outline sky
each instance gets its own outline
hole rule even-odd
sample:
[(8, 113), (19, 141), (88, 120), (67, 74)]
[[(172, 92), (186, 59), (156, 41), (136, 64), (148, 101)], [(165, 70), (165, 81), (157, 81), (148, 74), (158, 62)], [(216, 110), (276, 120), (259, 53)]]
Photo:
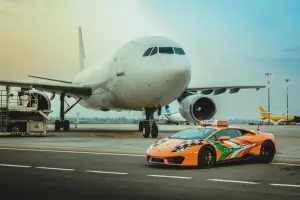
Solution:
[[(286, 113), (286, 88), (285, 79), (289, 77), (289, 113), (300, 115), (299, 97), (300, 71), (300, 2), (296, 0), (246, 0), (242, 1), (236, 0), (125, 0), (0, 0), (0, 22), (1, 26), (0, 37), (0, 79), (9, 80), (31, 80), (27, 75), (34, 75), (51, 77), (59, 79), (70, 80), (79, 72), (79, 57), (77, 31), (77, 27), (81, 26), (83, 30), (83, 37), (88, 64), (99, 63), (99, 65), (107, 59), (122, 45), (127, 42), (146, 35), (163, 35), (176, 41), (183, 46), (192, 65), (192, 75), (191, 86), (259, 85), (267, 85), (266, 72), (273, 73), (270, 86), (271, 96), (271, 112)], [(267, 108), (267, 89), (256, 90), (243, 90), (236, 94), (224, 94), (216, 96), (211, 96), (218, 106), (217, 118), (241, 117), (246, 118), (259, 118), (258, 106), (261, 105)], [(92, 111), (85, 109), (78, 105), (69, 112), (67, 116), (75, 116), (78, 111), (82, 117), (117, 117), (121, 116), (136, 117), (143, 116), (140, 112), (111, 112)], [(59, 102), (57, 97), (53, 102), (53, 111), (52, 116), (59, 116)], [(170, 107), (175, 111), (178, 106), (178, 102), (173, 102)], [(70, 99), (68, 102), (75, 102)]]

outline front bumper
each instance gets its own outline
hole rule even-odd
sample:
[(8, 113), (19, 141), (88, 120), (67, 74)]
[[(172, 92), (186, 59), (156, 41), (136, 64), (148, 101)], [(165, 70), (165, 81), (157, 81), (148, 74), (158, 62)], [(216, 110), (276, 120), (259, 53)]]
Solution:
[(153, 157), (149, 155), (147, 155), (146, 160), (146, 162), (153, 164), (169, 165), (178, 166), (182, 166), (183, 163), (185, 159), (185, 157), (179, 156), (165, 158)]

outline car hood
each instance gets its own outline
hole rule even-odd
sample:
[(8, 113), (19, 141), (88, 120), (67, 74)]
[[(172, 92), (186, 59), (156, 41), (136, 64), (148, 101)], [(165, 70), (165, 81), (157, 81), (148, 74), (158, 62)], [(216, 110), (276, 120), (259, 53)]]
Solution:
[(165, 138), (163, 139), (158, 141), (149, 148), (148, 151), (152, 153), (156, 153), (160, 154), (169, 153), (176, 149), (185, 148), (183, 147), (188, 146), (201, 145), (203, 141), (202, 139), (191, 140), (181, 139), (175, 139)]

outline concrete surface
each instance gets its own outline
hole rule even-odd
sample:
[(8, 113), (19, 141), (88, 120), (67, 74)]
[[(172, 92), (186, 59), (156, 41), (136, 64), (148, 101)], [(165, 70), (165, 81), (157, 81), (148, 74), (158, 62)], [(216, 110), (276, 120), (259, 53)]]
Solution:
[[(158, 139), (144, 138), (136, 131), (139, 125), (82, 125), (68, 133), (64, 132), (55, 133), (49, 125), (49, 134), (45, 137), (0, 137), (0, 194), (5, 200), (10, 199), (87, 199), (95, 198), (100, 199), (193, 199), (259, 199), (300, 199), (300, 164), (296, 164), (300, 161), (300, 127), (281, 127), (277, 126), (265, 127), (260, 127), (261, 131), (272, 132), (277, 139), (278, 153), (274, 161), (270, 164), (259, 164), (251, 162), (218, 165), (211, 169), (205, 170), (194, 168), (180, 168), (149, 165), (145, 163), (145, 150)], [(160, 138), (168, 136), (178, 130), (186, 129), (190, 126), (168, 126), (160, 125)], [(257, 126), (247, 126), (255, 130)]]
[(116, 155), (112, 154), (106, 155), (82, 154), (55, 152), (22, 151), (10, 150), (0, 150), (0, 195), (6, 199), (60, 199), (64, 198), (71, 199), (131, 199), (215, 199), (271, 199), (275, 200), (290, 199), (300, 199), (300, 165), (296, 166), (292, 166), (280, 164), (260, 164), (248, 163), (225, 165), (217, 166), (211, 169), (204, 170), (193, 168), (179, 168), (161, 167), (148, 165), (144, 162), (145, 156)]
[[(143, 138), (140, 132), (136, 131), (138, 129), (138, 125), (123, 124), (110, 124), (88, 125), (83, 125), (79, 124), (78, 128), (71, 127), (72, 132), (61, 132), (57, 133), (53, 131), (53, 125), (49, 125), (49, 131), (47, 137), (0, 137), (0, 148), (5, 148), (9, 147), (14, 148), (37, 148), (62, 150), (81, 151), (104, 152), (126, 153), (145, 154), (146, 149), (158, 139), (146, 138), (148, 139)], [(275, 134), (278, 150), (277, 155), (274, 157), (276, 162), (300, 163), (300, 126), (260, 126), (261, 131), (269, 132)], [(178, 130), (182, 130), (193, 126), (159, 125), (160, 133), (159, 138), (166, 137)], [(236, 125), (245, 128), (254, 129), (258, 126), (240, 125)]]

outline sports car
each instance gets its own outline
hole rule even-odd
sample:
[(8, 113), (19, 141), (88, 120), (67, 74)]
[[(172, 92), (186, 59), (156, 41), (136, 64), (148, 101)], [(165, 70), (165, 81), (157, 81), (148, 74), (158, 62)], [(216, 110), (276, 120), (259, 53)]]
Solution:
[(266, 163), (272, 162), (276, 152), (276, 145), (274, 135), (270, 133), (266, 133), (258, 131), (235, 127), (228, 126), (228, 122), (225, 120), (203, 120), (199, 126), (180, 131), (169, 137), (161, 139), (150, 146), (147, 150), (147, 155), (146, 160), (148, 163), (169, 165), (186, 166), (197, 166), (201, 168), (210, 168), (218, 163), (234, 161), (238, 161), (256, 158), (259, 162)]

